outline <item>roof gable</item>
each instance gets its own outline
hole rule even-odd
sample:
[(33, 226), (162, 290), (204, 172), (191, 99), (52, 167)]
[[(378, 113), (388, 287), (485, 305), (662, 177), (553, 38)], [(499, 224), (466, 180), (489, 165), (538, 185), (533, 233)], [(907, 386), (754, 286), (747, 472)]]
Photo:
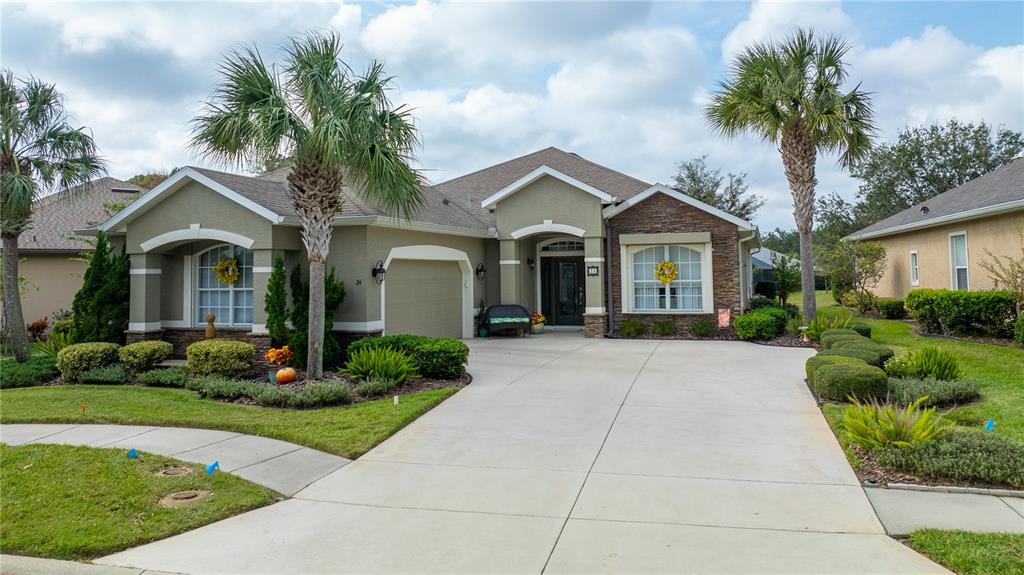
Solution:
[(613, 203), (617, 198), (597, 188), (552, 168), (546, 165), (542, 165), (482, 201), (480, 206), (486, 209), (492, 208), (501, 200), (525, 188), (543, 177), (548, 176), (559, 180), (571, 186), (594, 196), (604, 203)]
[(724, 211), (661, 184), (655, 184), (646, 190), (619, 204), (605, 208), (604, 213), (605, 219), (613, 217), (633, 207), (658, 193), (666, 195), (674, 199), (711, 214), (719, 218), (734, 224), (742, 230), (757, 230), (756, 226), (750, 222), (737, 217)]

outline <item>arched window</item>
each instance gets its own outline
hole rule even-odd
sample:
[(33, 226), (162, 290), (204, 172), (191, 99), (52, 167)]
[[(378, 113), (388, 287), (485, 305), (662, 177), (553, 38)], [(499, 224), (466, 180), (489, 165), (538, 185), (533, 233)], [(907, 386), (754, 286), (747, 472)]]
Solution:
[[(698, 250), (676, 245), (651, 246), (632, 253), (632, 267), (633, 311), (701, 311), (703, 307), (702, 286), (702, 253)], [(678, 271), (677, 279), (665, 285), (656, 278), (656, 269), (659, 262), (668, 260), (674, 263)]]
[[(197, 292), (196, 321), (198, 326), (204, 324), (208, 313), (214, 313), (216, 325), (244, 326), (251, 325), (253, 320), (253, 252), (235, 245), (222, 245), (210, 249), (199, 255), (197, 261)], [(229, 285), (219, 281), (213, 269), (220, 261), (230, 258), (235, 258), (239, 269), (239, 279), (233, 284)]]

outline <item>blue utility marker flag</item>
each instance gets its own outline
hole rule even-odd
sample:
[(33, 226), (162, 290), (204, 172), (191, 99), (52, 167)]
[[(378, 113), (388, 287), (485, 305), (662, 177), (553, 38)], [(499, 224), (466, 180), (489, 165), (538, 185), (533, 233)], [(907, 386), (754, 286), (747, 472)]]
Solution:
[(995, 429), (995, 422), (993, 418), (989, 418), (986, 422), (983, 427), (985, 430), (989, 430), (991, 431)]
[(131, 448), (127, 453), (128, 458), (138, 459), (139, 455), (137, 451), (133, 448)]
[(205, 470), (206, 470), (207, 475), (212, 475), (213, 472), (220, 469), (219, 461), (214, 461), (214, 462), (206, 466)]

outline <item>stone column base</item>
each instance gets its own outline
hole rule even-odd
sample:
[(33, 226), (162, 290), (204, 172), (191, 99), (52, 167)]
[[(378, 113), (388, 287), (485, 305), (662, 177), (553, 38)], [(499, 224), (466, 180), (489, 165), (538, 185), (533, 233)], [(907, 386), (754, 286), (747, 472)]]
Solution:
[(588, 338), (603, 338), (607, 330), (607, 313), (595, 313), (593, 314), (584, 314), (584, 336)]

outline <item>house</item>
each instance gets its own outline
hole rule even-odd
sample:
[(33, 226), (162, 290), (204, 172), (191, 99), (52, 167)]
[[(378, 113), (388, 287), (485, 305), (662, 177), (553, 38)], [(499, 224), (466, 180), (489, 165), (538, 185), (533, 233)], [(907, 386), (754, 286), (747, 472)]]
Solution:
[(886, 248), (887, 259), (886, 270), (875, 291), (881, 297), (902, 297), (913, 288), (935, 288), (980, 290), (994, 288), (993, 282), (979, 263), (985, 260), (988, 253), (1017, 257), (1021, 255), (1020, 229), (1024, 224), (1024, 158), (1017, 158), (1010, 163), (876, 223), (850, 235), (849, 239), (878, 241)]
[[(756, 226), (660, 185), (653, 185), (555, 148), (548, 148), (422, 189), (426, 204), (409, 221), (392, 218), (346, 188), (343, 213), (337, 216), (328, 258), (346, 287), (346, 298), (333, 317), (332, 329), (345, 339), (379, 333), (407, 333), (468, 338), (475, 334), (474, 317), (480, 306), (511, 302), (545, 314), (551, 327), (584, 330), (587, 336), (600, 337), (629, 317), (671, 319), (684, 326), (699, 318), (717, 318), (719, 309), (737, 315), (750, 296), (750, 249), (760, 244)], [(276, 253), (282, 255), (288, 268), (307, 265), (297, 219), (287, 193), (287, 168), (255, 178), (188, 166), (98, 227), (126, 248), (131, 258), (131, 304), (128, 340), (162, 338), (176, 344), (178, 354), (190, 342), (203, 337), (204, 317), (213, 312), (220, 331), (266, 346), (264, 305), (266, 285)], [(236, 258), (242, 275), (234, 285), (218, 283), (212, 269), (223, 258)], [(655, 267), (665, 259), (675, 263), (679, 276), (667, 286), (655, 278)]]
[(787, 260), (794, 259), (789, 256), (764, 247), (760, 247), (751, 251), (751, 259), (753, 267), (753, 272), (752, 282), (755, 284), (760, 281), (775, 281), (773, 273), (774, 267), (773, 260), (778, 260), (782, 259)]
[(74, 189), (60, 192), (35, 200), (31, 225), (19, 238), (18, 246), (21, 260), (18, 270), (27, 282), (22, 298), (23, 315), (26, 323), (47, 317), (53, 324), (53, 316), (61, 310), (71, 310), (73, 298), (82, 285), (82, 279), (87, 266), (79, 255), (94, 248), (74, 235), (74, 230), (99, 223), (110, 217), (110, 210), (133, 201), (145, 188), (110, 177), (104, 177)]

